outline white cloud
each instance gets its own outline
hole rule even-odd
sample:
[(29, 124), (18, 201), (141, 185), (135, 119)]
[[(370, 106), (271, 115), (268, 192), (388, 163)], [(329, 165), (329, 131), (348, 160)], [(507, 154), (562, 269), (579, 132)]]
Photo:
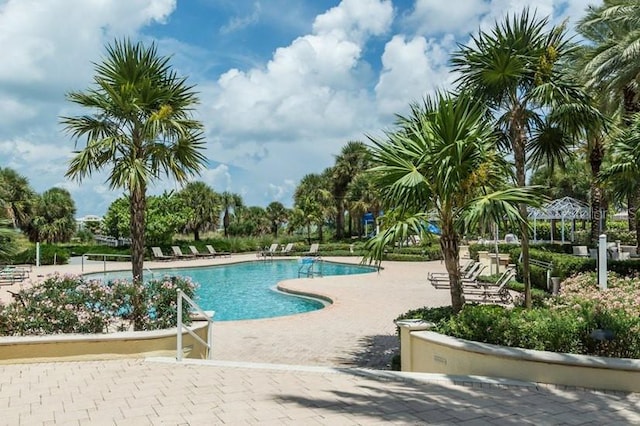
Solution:
[(259, 2), (255, 2), (251, 14), (244, 16), (236, 16), (230, 19), (227, 24), (220, 28), (220, 34), (227, 34), (232, 32), (241, 30), (254, 24), (258, 22), (260, 18), (261, 12), (261, 7)]
[(375, 88), (378, 108), (384, 114), (390, 115), (395, 113), (399, 113), (407, 109), (410, 102), (420, 101), (425, 95), (439, 89), (447, 88), (451, 85), (452, 75), (449, 71), (447, 63), (449, 58), (449, 53), (454, 41), (452, 37), (444, 38), (438, 42), (419, 37), (408, 40), (401, 36), (396, 35), (386, 44), (382, 59), (383, 68), (378, 83)]
[(407, 23), (416, 29), (417, 34), (431, 35), (443, 33), (448, 34), (465, 35), (477, 29), (480, 16), (484, 15), (489, 9), (489, 4), (484, 0), (465, 0), (464, 4), (454, 5), (450, 2), (438, 0), (416, 0), (414, 8), (407, 18)]

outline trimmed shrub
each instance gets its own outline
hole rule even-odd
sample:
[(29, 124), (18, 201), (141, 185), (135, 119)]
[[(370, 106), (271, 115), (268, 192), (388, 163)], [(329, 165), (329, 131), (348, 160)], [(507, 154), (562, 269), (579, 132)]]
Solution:
[[(40, 244), (40, 264), (43, 265), (66, 264), (68, 262), (70, 255), (68, 249), (57, 245), (45, 244)], [(13, 262), (16, 264), (36, 264), (36, 250), (35, 245), (15, 255)]]

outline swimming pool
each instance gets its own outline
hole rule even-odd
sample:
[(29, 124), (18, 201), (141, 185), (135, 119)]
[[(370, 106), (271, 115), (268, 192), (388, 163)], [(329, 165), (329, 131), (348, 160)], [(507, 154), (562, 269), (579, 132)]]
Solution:
[[(218, 321), (267, 318), (290, 315), (321, 309), (325, 304), (321, 301), (274, 291), (276, 284), (281, 281), (298, 277), (299, 261), (293, 260), (278, 260), (274, 261), (259, 261), (203, 267), (162, 269), (154, 271), (154, 279), (167, 275), (188, 276), (199, 285), (196, 291), (196, 301), (202, 309), (216, 311), (214, 319)], [(322, 275), (348, 275), (374, 272), (375, 268), (358, 265), (351, 265), (328, 262), (322, 262)], [(90, 274), (85, 277), (105, 279), (131, 278), (130, 270), (105, 274)], [(148, 272), (144, 277), (149, 278)]]

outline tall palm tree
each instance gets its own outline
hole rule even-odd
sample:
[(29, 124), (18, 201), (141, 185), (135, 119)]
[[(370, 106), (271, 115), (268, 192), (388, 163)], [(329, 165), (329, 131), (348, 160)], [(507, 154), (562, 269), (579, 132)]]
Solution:
[(319, 237), (321, 242), (323, 237), (322, 232), (327, 216), (331, 211), (333, 204), (333, 198), (329, 189), (329, 183), (327, 179), (327, 170), (323, 175), (310, 173), (303, 177), (297, 187), (294, 193), (294, 215), (297, 220), (306, 227), (308, 236), (309, 244), (311, 241), (311, 228), (314, 224), (318, 227)]
[(238, 194), (233, 193), (226, 191), (221, 194), (221, 202), (222, 208), (224, 212), (223, 219), (223, 225), (225, 238), (229, 236), (228, 230), (231, 222), (231, 218), (232, 212), (243, 207), (243, 202), (242, 197)]
[[(630, 125), (632, 115), (640, 111), (640, 48), (640, 4), (635, 0), (604, 0), (600, 5), (587, 7), (587, 13), (578, 23), (577, 32), (589, 42), (584, 43), (577, 56), (576, 65), (587, 87), (598, 95), (602, 110), (622, 126)], [(606, 135), (606, 131), (596, 135), (589, 142), (593, 148), (591, 152), (591, 162), (594, 175), (599, 172), (604, 156)], [(629, 230), (635, 230), (640, 240), (640, 229), (636, 225), (636, 213), (639, 194), (626, 191), (629, 214)], [(592, 192), (592, 199), (598, 201), (602, 196), (598, 180), (594, 179), (595, 183)]]
[(340, 239), (344, 237), (344, 226), (345, 198), (349, 185), (354, 178), (369, 167), (369, 153), (367, 145), (359, 141), (350, 141), (342, 148), (341, 152), (336, 158), (334, 167), (331, 169), (332, 191), (335, 200), (336, 210), (336, 238)]
[(373, 179), (366, 173), (360, 173), (354, 177), (348, 188), (346, 198), (350, 214), (350, 218), (357, 218), (358, 235), (364, 235), (362, 219), (364, 213), (371, 212), (375, 221), (380, 210), (381, 204), (380, 197), (380, 193)]
[[(563, 63), (574, 47), (568, 42), (563, 26), (548, 28), (548, 19), (538, 19), (525, 9), (521, 14), (507, 17), (504, 22), (498, 23), (488, 32), (482, 31), (467, 45), (462, 47), (452, 56), (453, 69), (461, 74), (457, 81), (461, 90), (469, 90), (476, 99), (486, 102), (502, 136), (498, 141), (498, 147), (512, 152), (515, 165), (515, 180), (518, 187), (525, 188), (526, 182), (527, 154), (545, 163), (562, 162), (570, 153), (569, 143), (575, 139), (562, 135), (588, 121), (584, 117), (591, 109), (580, 86), (570, 78), (567, 65)], [(526, 220), (520, 224), (520, 238), (522, 243), (523, 273), (526, 306), (531, 307), (528, 225)], [(521, 217), (527, 218), (526, 204), (519, 205)]]
[(188, 183), (178, 194), (178, 196), (182, 202), (184, 207), (188, 208), (190, 212), (186, 228), (186, 230), (194, 232), (194, 241), (200, 241), (200, 232), (216, 228), (219, 222), (221, 210), (220, 196), (204, 182), (197, 181)]
[(114, 42), (106, 48), (107, 54), (103, 62), (95, 65), (94, 86), (86, 91), (68, 93), (68, 99), (72, 102), (92, 110), (92, 115), (61, 118), (65, 128), (74, 139), (86, 138), (86, 146), (71, 159), (66, 175), (80, 181), (94, 172), (110, 168), (107, 181), (112, 189), (121, 188), (127, 191), (130, 199), (132, 271), (137, 290), (132, 302), (134, 327), (140, 329), (145, 311), (141, 297), (145, 238), (144, 234), (146, 195), (148, 185), (165, 174), (181, 183), (201, 170), (205, 161), (202, 125), (190, 116), (198, 100), (193, 87), (171, 69), (168, 57), (159, 57), (155, 44), (147, 47), (140, 43), (134, 44), (128, 40)]
[(271, 223), (271, 229), (276, 240), (278, 236), (278, 230), (282, 224), (286, 222), (288, 216), (288, 212), (282, 203), (275, 201), (269, 204), (266, 208), (266, 214), (268, 218)]
[(0, 168), (0, 208), (4, 209), (14, 228), (19, 228), (23, 229), (29, 223), (33, 210), (36, 194), (30, 186), (27, 179), (19, 174), (15, 170), (8, 168)]
[(399, 117), (399, 131), (388, 134), (385, 140), (374, 140), (372, 176), (381, 191), (385, 209), (382, 232), (367, 243), (367, 259), (380, 261), (387, 245), (399, 240), (404, 240), (411, 234), (423, 235), (430, 216), (435, 214), (441, 231), (440, 244), (451, 283), (451, 300), (454, 311), (459, 311), (464, 304), (459, 266), (459, 242), (467, 231), (479, 225), (500, 221), (523, 222), (515, 203), (536, 203), (536, 195), (528, 188), (503, 189), (505, 180), (512, 170), (495, 149), (495, 135), (492, 122), (488, 120), (485, 107), (470, 96), (462, 94), (457, 97), (439, 93), (434, 99), (427, 98), (422, 105), (413, 105), (410, 117)]

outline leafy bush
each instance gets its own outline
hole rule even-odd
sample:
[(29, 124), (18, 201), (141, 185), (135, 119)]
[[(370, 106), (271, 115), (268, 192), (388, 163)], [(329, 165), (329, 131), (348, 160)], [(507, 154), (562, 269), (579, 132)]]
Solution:
[[(463, 339), (513, 347), (559, 352), (612, 357), (640, 358), (640, 277), (621, 277), (611, 273), (608, 282), (609, 288), (603, 291), (598, 289), (594, 273), (579, 275), (564, 281), (559, 296), (545, 299), (537, 304), (544, 306), (531, 309), (515, 308), (487, 305), (467, 305), (457, 315), (453, 315), (450, 307), (436, 308), (425, 308), (409, 311), (398, 318), (420, 318), (436, 323), (434, 331)], [(597, 333), (606, 330), (612, 336), (610, 340), (600, 338)]]
[[(37, 335), (63, 333), (102, 333), (115, 329), (129, 329), (132, 322), (131, 301), (135, 290), (131, 282), (120, 280), (104, 283), (98, 280), (87, 280), (77, 276), (56, 274), (50, 276), (43, 281), (21, 290), (15, 295), (15, 301), (0, 308), (0, 334), (5, 335)], [(149, 330), (174, 327), (177, 321), (177, 289), (184, 291), (187, 296), (192, 297), (195, 291), (195, 285), (188, 279), (180, 277), (166, 277), (161, 280), (152, 280), (143, 287), (142, 297), (148, 308), (142, 329)], [(188, 307), (185, 303), (183, 314), (187, 324), (189, 320)]]
[[(68, 262), (70, 255), (69, 251), (65, 248), (57, 245), (45, 244), (40, 244), (40, 265), (66, 264)], [(36, 249), (34, 245), (16, 255), (13, 260), (13, 263), (18, 264), (36, 264)]]

